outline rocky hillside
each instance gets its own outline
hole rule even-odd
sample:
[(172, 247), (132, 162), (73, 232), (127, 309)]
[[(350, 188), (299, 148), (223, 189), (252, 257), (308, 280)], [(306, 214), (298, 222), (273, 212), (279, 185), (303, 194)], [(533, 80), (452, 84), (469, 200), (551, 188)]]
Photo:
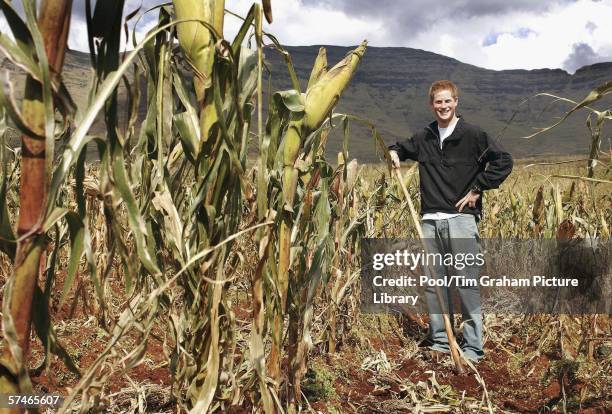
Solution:
[[(537, 93), (544, 92), (572, 99), (582, 99), (590, 90), (606, 81), (612, 80), (612, 63), (602, 63), (584, 67), (572, 75), (559, 69), (493, 71), (466, 64), (444, 56), (421, 50), (406, 48), (385, 48), (369, 47), (358, 71), (340, 102), (337, 111), (351, 114), (371, 120), (378, 128), (386, 142), (391, 143), (409, 136), (433, 119), (428, 107), (427, 89), (433, 80), (450, 78), (460, 86), (459, 112), (470, 122), (479, 124), (494, 137), (500, 136), (501, 143), (517, 157), (553, 155), (586, 154), (589, 143), (589, 132), (585, 125), (586, 111), (573, 115), (567, 122), (550, 132), (530, 140), (521, 139), (535, 128), (549, 125), (570, 106), (562, 101), (552, 105), (553, 98), (539, 97), (519, 106), (523, 100)], [(91, 76), (89, 56), (85, 53), (70, 51), (67, 55), (63, 77), (77, 104), (85, 105)], [(364, 162), (372, 162), (378, 159), (369, 130), (356, 123), (351, 123), (350, 155)], [(288, 47), (304, 89), (320, 46)], [(266, 50), (266, 59), (272, 72), (273, 90), (289, 88), (290, 84), (285, 64), (280, 54), (273, 50)], [(328, 60), (331, 66), (341, 59), (351, 48), (327, 46)], [(10, 71), (19, 94), (23, 78), (7, 60), (0, 58), (0, 67)], [(328, 145), (331, 154), (341, 149), (341, 133), (335, 132)], [(612, 96), (593, 106), (600, 109), (612, 107)], [(516, 110), (516, 115), (512, 123), (503, 131)], [(611, 128), (608, 124), (604, 132), (609, 138)], [(603, 146), (610, 145), (604, 139)]]
[[(340, 102), (337, 111), (349, 113), (373, 120), (388, 144), (407, 137), (434, 119), (429, 109), (427, 92), (430, 84), (437, 79), (450, 79), (456, 82), (461, 90), (458, 112), (471, 122), (479, 124), (493, 136), (500, 136), (502, 144), (518, 157), (558, 154), (586, 154), (590, 136), (585, 124), (587, 111), (574, 114), (567, 122), (547, 133), (529, 140), (519, 138), (533, 133), (533, 128), (553, 124), (559, 115), (571, 107), (568, 103), (559, 102), (551, 106), (553, 98), (539, 97), (519, 106), (524, 99), (542, 92), (577, 100), (584, 98), (592, 88), (612, 79), (612, 63), (602, 63), (584, 67), (572, 75), (559, 69), (493, 71), (481, 68), (430, 52), (407, 48), (383, 48), (369, 47), (358, 71)], [(351, 125), (351, 150), (353, 156), (365, 161), (373, 161), (375, 149), (368, 128)], [(288, 47), (304, 88), (319, 47)], [(346, 54), (350, 48), (327, 46), (328, 62), (333, 65)], [(266, 55), (271, 62), (275, 74), (285, 72), (284, 62), (276, 52), (268, 51)], [(612, 107), (611, 95), (593, 106), (600, 109)], [(289, 87), (288, 76), (276, 76), (278, 88)], [(340, 133), (330, 142), (330, 149), (338, 151), (341, 147)], [(502, 132), (516, 110), (518, 111), (512, 123)], [(608, 137), (612, 128), (608, 124), (605, 132)]]

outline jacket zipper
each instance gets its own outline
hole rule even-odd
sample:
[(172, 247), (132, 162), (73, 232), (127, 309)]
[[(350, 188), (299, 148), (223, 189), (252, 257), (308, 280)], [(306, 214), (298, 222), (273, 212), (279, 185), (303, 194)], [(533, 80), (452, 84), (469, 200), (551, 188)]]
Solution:
[(443, 151), (442, 151), (444, 143), (440, 143), (440, 136), (436, 132), (435, 133), (431, 127), (427, 126), (426, 129), (428, 129), (436, 138), (437, 136), (437, 145), (436, 145), (439, 154), (443, 155)]

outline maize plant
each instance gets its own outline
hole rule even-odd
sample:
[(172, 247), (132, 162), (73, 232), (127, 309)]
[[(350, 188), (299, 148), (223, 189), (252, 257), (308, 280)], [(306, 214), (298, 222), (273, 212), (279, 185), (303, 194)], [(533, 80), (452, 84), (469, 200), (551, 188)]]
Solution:
[[(322, 160), (321, 153), (325, 148), (326, 135), (321, 128), (349, 81), (365, 51), (365, 42), (327, 72), (326, 52), (322, 49), (316, 59), (306, 92), (302, 94), (298, 89), (283, 92), (276, 95), (273, 104), (277, 107), (271, 110), (268, 124), (271, 129), (275, 124), (284, 132), (277, 151), (282, 157), (282, 164), (276, 163), (278, 171), (282, 168), (280, 198), (271, 201), (279, 214), (278, 249), (278, 266), (274, 271), (275, 290), (280, 295), (274, 307), (273, 330), (273, 346), (269, 361), (270, 375), (278, 382), (280, 378), (280, 360), (282, 341), (282, 316), (286, 310), (289, 314), (288, 340), (287, 344), (289, 359), (288, 397), (292, 411), (301, 397), (299, 382), (305, 372), (305, 345), (301, 338), (308, 334), (313, 296), (322, 277), (327, 277), (328, 265), (326, 258), (332, 254), (329, 224), (331, 207), (328, 199), (331, 170), (330, 166)], [(313, 192), (320, 187), (317, 198)]]
[[(345, 162), (335, 171), (323, 156), (332, 111), (365, 52), (365, 42), (328, 72), (324, 49), (316, 61), (306, 92), (302, 93), (290, 59), (287, 66), (295, 89), (268, 95), (268, 120), (263, 119), (263, 53), (265, 36), (284, 54), (277, 40), (262, 31), (263, 15), (271, 22), (270, 2), (253, 6), (233, 41), (223, 39), (224, 1), (177, 0), (146, 12), (158, 11), (158, 24), (139, 42), (132, 32), (132, 52), (121, 54), (120, 45), (124, 1), (85, 3), (93, 75), (87, 105), (76, 108), (59, 77), (68, 29), (70, 2), (43, 2), (37, 26), (33, 1), (26, 2), (28, 21), (24, 23), (5, 0), (1, 4), (16, 40), (2, 36), (2, 51), (30, 76), (21, 113), (15, 109), (8, 81), (2, 93), (2, 127), (5, 112), (24, 134), (24, 149), (19, 163), (22, 185), (30, 185), (29, 171), (34, 171), (39, 191), (22, 191), (21, 210), (29, 222), (18, 227), (19, 243), (16, 248), (6, 201), (9, 165), (2, 157), (1, 208), (2, 251), (14, 260), (14, 275), (5, 286), (4, 306), (20, 303), (13, 313), (4, 311), (3, 327), (5, 334), (3, 384), (8, 391), (28, 390), (28, 376), (22, 356), (28, 345), (29, 321), (19, 314), (37, 296), (36, 312), (44, 316), (38, 330), (47, 352), (58, 354), (80, 377), (59, 411), (100, 409), (107, 379), (140, 363), (155, 324), (166, 324), (168, 335), (163, 347), (174, 378), (172, 391), (180, 409), (195, 412), (222, 411), (245, 400), (246, 391), (253, 392), (252, 403), (274, 413), (284, 404), (293, 412), (301, 402), (300, 381), (306, 369), (315, 294), (343, 263), (334, 247), (353, 239), (352, 256), (358, 220), (346, 199), (356, 199), (352, 190), (345, 190), (345, 180), (354, 182), (355, 170)], [(81, 272), (87, 274), (95, 295), (97, 324), (108, 332), (109, 339), (91, 366), (83, 373), (57, 340), (50, 322), (48, 304), (58, 271), (66, 273), (57, 306), (62, 307), (76, 283), (82, 290)], [(248, 350), (241, 347), (243, 364), (237, 363), (236, 321), (229, 292), (244, 257), (235, 241), (254, 229), (259, 257), (251, 279), (252, 321)], [(110, 306), (109, 278), (121, 278), (127, 300), (119, 311)], [(258, 157), (255, 186), (246, 170), (251, 130), (256, 128)], [(26, 268), (28, 285), (34, 288), (40, 267), (47, 276), (43, 295), (20, 288)], [(104, 120), (104, 133), (91, 133), (90, 128), (99, 113)], [(280, 378), (281, 351), (288, 355), (288, 378)], [(353, 278), (335, 282), (334, 295), (339, 298)], [(250, 30), (255, 34), (256, 51), (242, 46)], [(64, 148), (56, 163), (51, 162), (55, 140)], [(99, 159), (93, 167), (85, 154), (94, 145)], [(57, 102), (63, 123), (54, 124), (52, 102)], [(127, 355), (116, 352), (134, 338), (138, 339)], [(58, 40), (56, 46), (43, 49), (41, 38)], [(63, 11), (53, 20), (45, 13), (61, 5)], [(266, 343), (272, 343), (269, 371), (266, 367)], [(343, 176), (341, 187), (330, 189), (333, 178)], [(35, 210), (24, 197), (39, 196)], [(9, 297), (14, 291), (26, 296), (22, 302)], [(288, 318), (286, 348), (283, 336), (285, 314)], [(43, 254), (48, 239), (52, 250), (48, 259)], [(286, 395), (276, 395), (282, 381)], [(139, 117), (141, 101), (146, 113)]]
[[(586, 121), (586, 125), (589, 130), (591, 137), (589, 156), (587, 160), (587, 178), (593, 178), (594, 174), (594, 168), (597, 166), (599, 158), (606, 153), (600, 150), (602, 129), (605, 122), (612, 120), (612, 109), (597, 110), (589, 106), (612, 93), (612, 81), (608, 81), (600, 85), (588, 93), (586, 97), (580, 102), (546, 93), (535, 94), (534, 97), (542, 96), (551, 97), (557, 100), (567, 102), (574, 106), (568, 111), (555, 123), (545, 128), (541, 128), (535, 133), (525, 137), (529, 139), (538, 135), (546, 132), (560, 125), (570, 116), (581, 109), (587, 109), (589, 112)], [(595, 122), (593, 125), (593, 118), (595, 118)]]
[[(35, 1), (24, 1), (27, 22), (22, 21), (8, 2), (3, 1), (0, 6), (15, 37), (14, 41), (2, 34), (0, 43), (3, 51), (9, 56), (19, 56), (20, 63), (24, 65), (28, 72), (21, 112), (18, 111), (10, 93), (10, 84), (3, 85), (0, 95), (4, 109), (22, 129), (22, 152), (19, 203), (20, 207), (17, 228), (18, 243), (5, 245), (4, 251), (13, 258), (13, 274), (4, 290), (3, 313), (3, 328), (4, 346), (0, 362), (0, 393), (31, 393), (32, 389), (27, 372), (27, 361), (32, 315), (32, 307), (36, 297), (44, 302), (37, 285), (40, 269), (45, 260), (46, 239), (44, 222), (47, 217), (44, 213), (54, 152), (54, 143), (56, 137), (52, 88), (59, 89), (57, 76), (61, 73), (66, 48), (72, 2), (67, 0), (57, 2), (43, 1), (40, 6), (40, 12), (37, 17)], [(5, 204), (2, 208), (5, 241), (15, 241), (7, 219)], [(68, 116), (68, 107), (60, 108), (64, 116)], [(4, 193), (6, 183), (3, 178)]]
[[(338, 320), (343, 305), (348, 305), (345, 299), (357, 275), (356, 257), (359, 246), (358, 241), (365, 231), (364, 220), (364, 213), (360, 214), (357, 205), (359, 194), (355, 187), (357, 182), (359, 173), (357, 161), (353, 160), (347, 163), (343, 153), (338, 153), (338, 164), (342, 169), (336, 174), (332, 183), (332, 191), (337, 200), (333, 213), (336, 218), (334, 233), (334, 253), (331, 272), (334, 277), (330, 282), (330, 288), (327, 300), (329, 303), (327, 337), (328, 353), (335, 353), (339, 339), (338, 334), (344, 332), (339, 332)], [(345, 311), (344, 315), (350, 313)]]

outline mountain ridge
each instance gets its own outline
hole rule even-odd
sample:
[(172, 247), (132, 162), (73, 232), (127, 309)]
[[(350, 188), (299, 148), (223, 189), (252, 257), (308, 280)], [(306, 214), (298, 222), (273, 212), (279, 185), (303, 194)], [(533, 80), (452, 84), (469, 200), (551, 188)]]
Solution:
[[(375, 124), (388, 144), (408, 137), (434, 119), (429, 109), (427, 92), (431, 83), (438, 79), (450, 79), (456, 82), (460, 90), (458, 110), (468, 121), (479, 125), (493, 137), (500, 135), (503, 146), (518, 157), (587, 154), (591, 138), (585, 124), (586, 112), (572, 115), (566, 122), (549, 132), (529, 140), (520, 138), (533, 133), (533, 128), (551, 125), (572, 106), (559, 102), (552, 106), (552, 98), (532, 98), (520, 105), (526, 99), (538, 93), (547, 93), (579, 101), (583, 99), (591, 90), (612, 78), (612, 62), (599, 63), (582, 67), (573, 75), (561, 69), (516, 69), (497, 71), (463, 63), (456, 59), (417, 49), (394, 47), (368, 47), (359, 68), (340, 100), (337, 110), (369, 119)], [(368, 162), (377, 160), (369, 128), (358, 126), (351, 129), (351, 155)], [(299, 77), (304, 86), (320, 45), (285, 47), (291, 55)], [(329, 66), (333, 66), (353, 48), (338, 46), (325, 46), (327, 51)], [(340, 151), (342, 146), (341, 134), (337, 133), (328, 142), (329, 152)], [(265, 56), (276, 70), (283, 67), (282, 57), (268, 51)], [(290, 87), (289, 77), (283, 74), (276, 76), (278, 89)], [(604, 100), (595, 104), (596, 108), (611, 108), (612, 96), (607, 96)], [(605, 125), (604, 133), (609, 133), (611, 126)]]
[[(373, 47), (369, 46), (358, 69), (339, 102), (336, 111), (368, 119), (375, 124), (387, 144), (406, 138), (433, 120), (428, 104), (427, 90), (432, 81), (439, 79), (450, 79), (456, 82), (460, 90), (458, 110), (468, 121), (479, 125), (493, 137), (501, 135), (501, 144), (517, 157), (586, 154), (590, 143), (589, 132), (585, 125), (586, 112), (575, 114), (560, 126), (529, 141), (520, 138), (533, 133), (533, 128), (551, 125), (572, 106), (561, 102), (551, 105), (553, 98), (533, 98), (523, 102), (537, 93), (546, 93), (580, 101), (593, 89), (606, 81), (612, 80), (612, 61), (583, 66), (572, 75), (562, 69), (514, 69), (501, 71), (483, 68), (425, 50), (400, 47)], [(69, 50), (64, 64), (63, 79), (78, 105), (86, 102), (91, 71), (89, 53)], [(353, 122), (350, 129), (349, 155), (366, 163), (379, 160), (369, 128)], [(284, 47), (290, 54), (303, 90), (310, 75), (310, 70), (321, 45)], [(290, 89), (291, 85), (284, 59), (279, 52), (265, 48), (266, 65), (272, 70), (272, 90)], [(325, 45), (330, 68), (340, 61), (353, 47)], [(342, 133), (334, 130), (328, 142), (328, 152), (331, 157), (342, 148)], [(0, 68), (9, 69), (13, 77), (19, 79), (19, 71), (0, 55)], [(608, 95), (595, 108), (612, 108), (612, 96)], [(609, 136), (610, 126), (605, 124), (604, 137)]]

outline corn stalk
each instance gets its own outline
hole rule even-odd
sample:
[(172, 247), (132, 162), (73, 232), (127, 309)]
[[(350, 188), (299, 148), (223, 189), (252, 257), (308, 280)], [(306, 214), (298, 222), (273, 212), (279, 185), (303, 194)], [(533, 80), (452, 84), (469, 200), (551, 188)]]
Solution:
[(353, 237), (362, 218), (357, 216), (355, 205), (358, 195), (355, 186), (358, 174), (358, 165), (356, 160), (346, 163), (344, 153), (338, 153), (338, 160), (339, 170), (332, 183), (332, 192), (336, 197), (336, 202), (334, 210), (335, 221), (334, 236), (334, 254), (331, 271), (334, 278), (332, 282), (328, 298), (329, 303), (327, 335), (328, 353), (335, 353), (338, 342), (337, 334), (338, 330), (337, 321), (341, 305), (348, 288), (353, 283), (352, 272), (355, 264), (353, 260), (357, 247), (357, 237)]
[[(303, 372), (305, 352), (299, 341), (300, 333), (304, 327), (302, 316), (305, 308), (300, 308), (308, 296), (308, 290), (303, 279), (314, 258), (310, 256), (309, 261), (298, 266), (296, 252), (302, 249), (292, 249), (295, 245), (295, 233), (300, 231), (300, 239), (308, 239), (309, 232), (319, 233), (318, 240), (322, 243), (327, 237), (327, 231), (321, 227), (301, 232), (307, 229), (299, 219), (309, 216), (313, 201), (306, 199), (305, 206), (295, 199), (299, 180), (300, 170), (304, 172), (304, 177), (310, 179), (303, 182), (312, 189), (319, 177), (322, 179), (321, 188), (327, 194), (329, 184), (328, 179), (317, 166), (311, 154), (310, 159), (302, 152), (305, 140), (309, 138), (318, 144), (309, 147), (315, 153), (319, 150), (320, 134), (314, 134), (321, 126), (332, 110), (349, 81), (365, 51), (365, 41), (329, 71), (326, 71), (326, 54), (322, 48), (316, 60), (306, 93), (302, 95), (298, 89), (277, 95), (276, 104), (283, 102), (284, 108), (279, 108), (276, 112), (285, 114), (286, 128), (281, 142), (282, 154), (282, 197), (278, 201), (277, 210), (280, 214), (280, 222), (278, 235), (278, 267), (275, 281), (279, 299), (275, 310), (273, 326), (273, 345), (269, 361), (270, 376), (280, 383), (280, 368), (282, 316), (286, 308), (289, 313), (288, 342), (289, 368), (288, 386), (293, 389), (288, 391), (290, 410), (294, 409), (296, 402), (301, 399), (300, 382)], [(319, 214), (324, 214), (330, 207), (320, 204)], [(327, 248), (321, 245), (313, 251)], [(315, 254), (324, 255), (323, 250)], [(302, 210), (295, 210), (297, 205)]]
[[(348, 208), (343, 195), (330, 188), (333, 178), (348, 173), (344, 163), (335, 171), (323, 157), (331, 112), (365, 51), (365, 42), (328, 72), (324, 49), (315, 64), (306, 93), (302, 94), (289, 56), (273, 37), (262, 32), (263, 15), (271, 22), (270, 1), (252, 7), (234, 41), (223, 40), (223, 1), (177, 1), (159, 6), (158, 24), (140, 43), (134, 40), (132, 53), (122, 55), (119, 50), (123, 2), (85, 2), (93, 76), (88, 104), (70, 115), (77, 127), (63, 130), (64, 153), (53, 166), (47, 161), (46, 179), (52, 181), (35, 222), (44, 234), (55, 228), (54, 248), (46, 273), (53, 275), (68, 244), (70, 254), (60, 304), (66, 300), (76, 280), (83, 256), (96, 294), (98, 322), (111, 336), (102, 353), (69, 393), (60, 412), (65, 412), (78, 403), (81, 411), (98, 408), (106, 381), (121, 368), (126, 370), (140, 363), (154, 322), (167, 324), (170, 338), (165, 349), (174, 378), (173, 391), (180, 409), (195, 412), (222, 411), (243, 401), (247, 391), (253, 391), (253, 403), (272, 413), (282, 404), (275, 391), (280, 383), (280, 353), (289, 355), (286, 402), (294, 412), (301, 398), (300, 381), (306, 369), (316, 291), (330, 280), (332, 264), (341, 265), (333, 240), (352, 236), (340, 211)], [(236, 270), (244, 265), (236, 237), (257, 227), (258, 257), (251, 279), (252, 321), (248, 350), (243, 355), (249, 367), (236, 364), (236, 323), (229, 292)], [(285, 56), (295, 89), (268, 95), (268, 119), (263, 128), (263, 52), (266, 35)], [(19, 128), (34, 138), (53, 136), (52, 116), (42, 118), (46, 123), (35, 131), (12, 108), (10, 94), (2, 94), (4, 108)], [(120, 276), (129, 300), (120, 314), (106, 305), (109, 298), (105, 288), (109, 275)], [(255, 189), (250, 185), (246, 168), (250, 130), (253, 116), (257, 115), (258, 157)], [(100, 201), (86, 202), (90, 167), (85, 153), (89, 143), (96, 143), (100, 160), (95, 169), (98, 176), (95, 192)], [(44, 78), (42, 85), (56, 93), (65, 117), (71, 100), (58, 82)], [(26, 54), (12, 53), (13, 60), (36, 79), (42, 79), (41, 71)], [(45, 238), (30, 234), (41, 242), (24, 263), (38, 270)], [(87, 134), (99, 112), (103, 114), (106, 130), (103, 138)], [(139, 342), (124, 359), (117, 357), (130, 332), (135, 334)], [(254, 29), (257, 51), (242, 47), (250, 28)], [(144, 118), (138, 116), (142, 85), (146, 85), (146, 112)], [(105, 224), (104, 237), (92, 239), (89, 226)], [(288, 340), (283, 347), (284, 316), (289, 316)], [(65, 189), (68, 176), (74, 172), (74, 192)], [(272, 348), (267, 372), (265, 348), (270, 339)], [(4, 211), (0, 221), (3, 236), (8, 235)], [(50, 346), (58, 355), (62, 351), (55, 338)], [(11, 254), (11, 245), (4, 240), (1, 251)], [(15, 292), (14, 284), (7, 283), (5, 293)], [(14, 25), (25, 24), (14, 14)], [(2, 45), (19, 48), (2, 38)], [(52, 284), (44, 292), (47, 301)], [(11, 342), (10, 323), (6, 324)]]
[[(612, 93), (612, 81), (608, 81), (591, 90), (580, 102), (547, 93), (540, 93), (533, 96), (534, 97), (542, 96), (554, 98), (555, 100), (569, 103), (573, 105), (571, 109), (563, 114), (558, 121), (547, 127), (541, 128), (536, 132), (523, 138), (530, 139), (540, 134), (547, 132), (563, 123), (570, 116), (581, 109), (585, 109), (589, 111), (586, 121), (586, 125), (591, 135), (591, 139), (589, 153), (589, 157), (587, 161), (587, 178), (593, 178), (594, 174), (594, 169), (597, 164), (600, 157), (601, 132), (605, 121), (612, 120), (612, 109), (598, 110), (594, 109), (591, 105), (606, 96)], [(595, 124), (594, 126), (592, 120), (593, 114), (595, 117)]]
[[(54, 116), (51, 87), (52, 78), (61, 73), (66, 47), (72, 1), (42, 1), (37, 24), (35, 2), (28, 1), (24, 2), (28, 25), (17, 19), (10, 4), (3, 1), (1, 6), (18, 43), (11, 43), (7, 38), (2, 39), (4, 48), (10, 48), (8, 55), (12, 57), (19, 48), (32, 61), (37, 57), (38, 67), (29, 68), (38, 73), (37, 79), (30, 72), (27, 77), (20, 121), (27, 127), (30, 134), (22, 134), (22, 151), (20, 193), (20, 210), (17, 228), (18, 241), (13, 266), (13, 275), (5, 292), (3, 325), (5, 347), (1, 358), (0, 393), (25, 393), (31, 390), (26, 370), (32, 314), (32, 306), (43, 254), (46, 248), (46, 236), (42, 230), (46, 197), (48, 190), (55, 135)], [(3, 102), (11, 99), (3, 91)]]

